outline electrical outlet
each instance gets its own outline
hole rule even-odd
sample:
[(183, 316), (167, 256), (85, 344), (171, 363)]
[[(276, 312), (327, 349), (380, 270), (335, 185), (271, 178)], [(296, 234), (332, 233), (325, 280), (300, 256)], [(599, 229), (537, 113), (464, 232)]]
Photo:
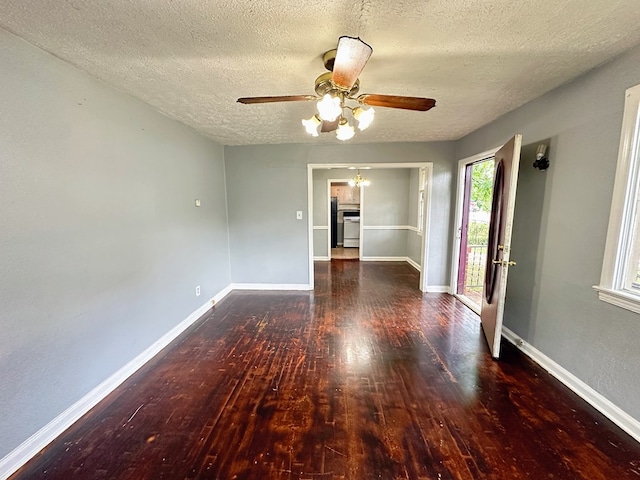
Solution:
[(301, 220), (303, 219), (303, 212), (301, 211), (296, 211), (296, 219)]
[(200, 291), (200, 287), (199, 285), (195, 287), (195, 294), (196, 296), (200, 296), (201, 290)]

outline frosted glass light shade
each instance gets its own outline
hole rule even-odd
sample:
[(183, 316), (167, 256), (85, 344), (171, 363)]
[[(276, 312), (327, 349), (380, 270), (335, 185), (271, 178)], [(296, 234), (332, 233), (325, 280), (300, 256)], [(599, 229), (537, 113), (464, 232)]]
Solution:
[(330, 94), (325, 94), (321, 100), (317, 102), (317, 106), (320, 118), (323, 120), (333, 122), (342, 114), (342, 110), (340, 98), (331, 96)]
[(314, 115), (308, 120), (303, 119), (302, 122), (305, 128), (306, 132), (315, 137), (319, 135), (318, 131), (318, 127), (320, 126), (322, 122), (318, 115)]
[(338, 139), (343, 141), (351, 139), (355, 133), (354, 127), (350, 125), (347, 121), (343, 119), (339, 124), (336, 132), (336, 136)]
[(373, 108), (364, 109), (361, 107), (357, 107), (353, 109), (353, 114), (354, 118), (358, 121), (358, 127), (361, 131), (366, 129), (372, 122), (374, 118), (375, 113)]

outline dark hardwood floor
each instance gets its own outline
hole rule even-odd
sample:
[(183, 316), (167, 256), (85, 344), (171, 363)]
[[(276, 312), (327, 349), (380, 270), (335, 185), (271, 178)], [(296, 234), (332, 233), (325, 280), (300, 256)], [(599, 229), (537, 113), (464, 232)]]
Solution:
[(507, 343), (501, 361), (491, 360), (476, 315), (452, 297), (442, 294), (422, 294), (418, 289), (418, 274), (405, 263), (336, 261), (317, 263), (315, 292), (233, 292), (184, 334), (18, 472), (12, 479), (390, 479), (640, 479), (640, 445)]

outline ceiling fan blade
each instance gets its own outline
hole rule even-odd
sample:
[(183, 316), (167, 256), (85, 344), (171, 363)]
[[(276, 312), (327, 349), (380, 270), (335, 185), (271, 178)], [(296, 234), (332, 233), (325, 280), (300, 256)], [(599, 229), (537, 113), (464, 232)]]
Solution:
[(367, 44), (358, 38), (343, 36), (339, 40), (333, 68), (332, 80), (334, 84), (343, 89), (350, 90), (358, 78), (372, 53), (372, 48)]
[(339, 118), (332, 122), (330, 121), (324, 121), (322, 122), (321, 131), (323, 133), (327, 132), (331, 132), (337, 130), (339, 122)]
[(240, 98), (236, 101), (243, 104), (253, 104), (268, 103), (283, 102), (302, 101), (306, 101), (317, 100), (317, 97), (313, 95), (293, 95), (291, 96), (275, 96), (253, 97), (246, 97)]
[(356, 97), (359, 103), (371, 106), (376, 106), (421, 111), (426, 111), (434, 107), (436, 103), (434, 99), (419, 97), (412, 97), (388, 95), (370, 94), (363, 94)]

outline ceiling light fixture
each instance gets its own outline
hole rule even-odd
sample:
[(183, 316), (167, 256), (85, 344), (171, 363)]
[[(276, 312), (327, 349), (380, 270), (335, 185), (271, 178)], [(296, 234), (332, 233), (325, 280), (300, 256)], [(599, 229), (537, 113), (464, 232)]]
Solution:
[(356, 177), (355, 177), (348, 182), (349, 186), (353, 187), (370, 186), (370, 181), (360, 175), (359, 169), (358, 168)]
[(364, 109), (359, 106), (352, 110), (353, 116), (358, 122), (358, 128), (362, 131), (369, 127), (372, 122), (374, 118), (374, 113), (375, 113), (373, 108)]
[(317, 102), (317, 106), (320, 118), (325, 121), (334, 122), (342, 113), (342, 99), (338, 96), (333, 96), (328, 93), (323, 96), (321, 100)]
[(307, 120), (303, 119), (302, 122), (305, 128), (306, 132), (315, 137), (319, 136), (318, 128), (323, 122), (317, 114)]
[[(435, 106), (435, 100), (430, 98), (401, 96), (397, 95), (365, 94), (358, 95), (360, 88), (359, 76), (372, 54), (372, 48), (358, 37), (340, 36), (336, 49), (328, 50), (322, 57), (323, 63), (327, 71), (318, 76), (315, 81), (315, 95), (292, 95), (245, 97), (238, 98), (238, 102), (245, 104), (260, 104), (280, 102), (316, 101), (318, 113), (308, 120), (301, 121), (307, 132), (316, 138), (320, 132), (336, 132), (337, 139), (348, 140), (355, 135), (353, 124), (361, 131), (369, 127), (374, 117), (373, 106), (418, 111), (427, 111)], [(353, 101), (356, 105), (347, 105)]]
[[(317, 103), (317, 113), (315, 117), (319, 118), (322, 124), (319, 128), (315, 125), (311, 132), (307, 127), (307, 132), (314, 136), (318, 129), (323, 132), (336, 131), (336, 136), (339, 140), (344, 141), (351, 139), (355, 134), (354, 124), (362, 131), (369, 127), (373, 120), (375, 112), (372, 107), (363, 108), (367, 96), (353, 97), (359, 90), (359, 81), (357, 77), (367, 61), (371, 52), (371, 48), (359, 39), (345, 37), (338, 49), (330, 50), (323, 55), (323, 62), (328, 71), (317, 78), (315, 84), (316, 95), (321, 98)], [(357, 102), (355, 106), (346, 105), (347, 100)], [(350, 110), (351, 122), (346, 116)], [(334, 71), (335, 64), (339, 65), (338, 71)]]
[(341, 117), (338, 126), (336, 130), (336, 136), (338, 139), (343, 141), (351, 139), (355, 133), (354, 127), (349, 124), (347, 120), (343, 117)]
[(354, 128), (349, 122), (345, 116), (345, 110), (350, 110), (353, 118), (357, 123), (358, 129), (362, 131), (369, 127), (374, 118), (375, 112), (372, 107), (364, 108), (360, 106), (352, 107), (345, 105), (345, 93), (338, 89), (332, 89), (321, 98), (317, 103), (317, 107), (318, 113), (308, 120), (301, 120), (306, 130), (312, 136), (317, 137), (319, 128), (322, 122), (334, 122), (338, 120), (337, 128), (333, 127), (336, 131), (336, 137), (343, 141), (351, 139), (355, 134)]

